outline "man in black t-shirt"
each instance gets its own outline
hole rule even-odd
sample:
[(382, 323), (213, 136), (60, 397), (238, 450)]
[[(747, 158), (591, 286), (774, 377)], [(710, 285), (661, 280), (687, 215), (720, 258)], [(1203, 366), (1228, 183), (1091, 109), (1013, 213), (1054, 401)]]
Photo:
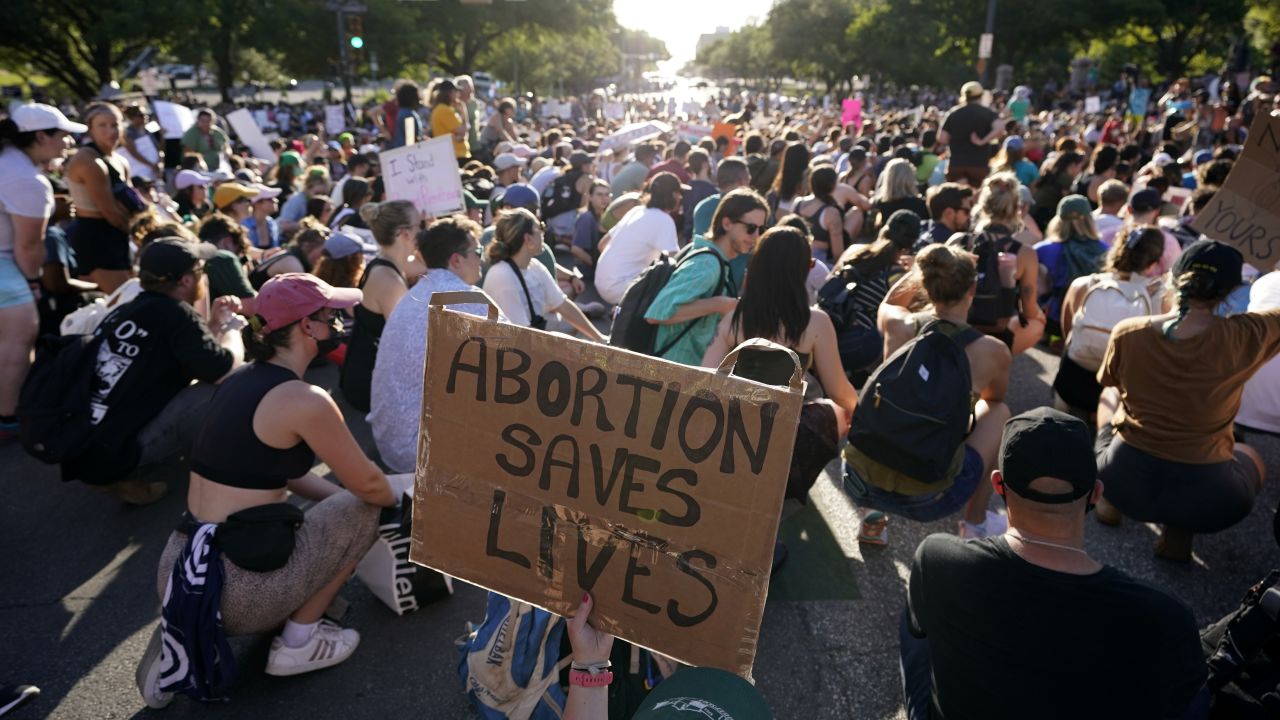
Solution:
[(947, 535), (931, 535), (917, 550), (908, 586), (908, 602), (900, 633), (904, 690), (908, 718), (1038, 718), (1113, 718), (1131, 720), (1182, 716), (1192, 701), (1202, 702), (1206, 668), (1193, 615), (1180, 601), (1093, 560), (1082, 547), (1086, 512), (1102, 493), (1085, 423), (1053, 409), (1041, 408), (1015, 417), (1006, 424), (998, 468), (991, 476), (995, 491), (1006, 499), (1010, 528), (1004, 536), (966, 541)]
[(962, 103), (952, 108), (945, 117), (937, 138), (938, 142), (949, 146), (950, 151), (946, 175), (946, 180), (953, 182), (966, 182), (975, 189), (980, 187), (989, 172), (990, 148), (988, 143), (1002, 135), (997, 113), (981, 103), (983, 88), (979, 83), (970, 81), (964, 84), (961, 91)]
[(93, 435), (84, 454), (62, 465), (63, 480), (77, 479), (104, 489), (128, 503), (141, 505), (159, 500), (167, 491), (167, 485), (135, 478), (135, 470), (172, 460), (188, 451), (199, 428), (202, 407), (212, 398), (214, 384), (242, 361), (243, 349), (233, 318), (239, 302), (232, 296), (216, 300), (210, 315), (214, 334), (191, 306), (204, 297), (203, 263), (217, 253), (212, 245), (175, 238), (160, 238), (144, 248), (139, 260), (141, 292), (135, 299), (111, 311), (95, 332), (98, 344), (90, 402)]

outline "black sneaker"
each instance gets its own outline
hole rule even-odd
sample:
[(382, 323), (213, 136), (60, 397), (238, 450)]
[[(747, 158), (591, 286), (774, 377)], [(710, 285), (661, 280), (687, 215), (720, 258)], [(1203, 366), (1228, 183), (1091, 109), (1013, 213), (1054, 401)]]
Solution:
[(40, 691), (38, 687), (31, 685), (0, 685), (0, 717), (17, 708), (39, 695)]

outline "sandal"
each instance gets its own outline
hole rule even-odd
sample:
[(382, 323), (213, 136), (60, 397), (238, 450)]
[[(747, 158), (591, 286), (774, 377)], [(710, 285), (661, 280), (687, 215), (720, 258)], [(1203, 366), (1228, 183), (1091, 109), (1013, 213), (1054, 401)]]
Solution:
[(856, 540), (861, 544), (877, 546), (887, 546), (887, 531), (888, 517), (885, 513), (878, 511), (871, 511), (862, 520)]

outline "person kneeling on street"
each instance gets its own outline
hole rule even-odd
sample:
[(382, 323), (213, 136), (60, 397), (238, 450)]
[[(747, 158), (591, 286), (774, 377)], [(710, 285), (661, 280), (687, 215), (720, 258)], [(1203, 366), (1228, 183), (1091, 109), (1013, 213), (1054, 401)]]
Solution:
[(166, 483), (147, 479), (150, 470), (188, 454), (218, 381), (240, 363), (243, 350), (234, 319), (239, 300), (230, 296), (214, 302), (208, 326), (192, 307), (205, 298), (204, 262), (217, 254), (214, 246), (174, 237), (156, 239), (144, 248), (139, 259), (141, 293), (133, 300), (114, 309), (95, 331), (101, 342), (96, 355), (90, 405), (93, 434), (87, 449), (61, 466), (64, 480), (79, 479), (133, 505), (145, 505), (163, 498), (168, 489)]
[(900, 623), (901, 670), (908, 720), (934, 718), (1141, 719), (1201, 717), (1207, 695), (1200, 693), (1207, 674), (1195, 618), (1185, 603), (1093, 559), (1084, 547), (1085, 515), (1102, 494), (1087, 424), (1058, 410), (1039, 408), (1013, 418), (1005, 425), (998, 468), (989, 481), (1006, 503), (1010, 527), (1004, 535), (965, 542), (946, 534), (932, 534), (917, 548), (908, 582), (908, 604)]
[[(397, 500), (384, 474), (361, 451), (330, 394), (301, 378), (311, 361), (336, 339), (334, 311), (353, 307), (361, 298), (360, 290), (334, 288), (308, 274), (285, 274), (268, 280), (258, 297), (256, 314), (242, 333), (251, 363), (226, 379), (204, 415), (205, 424), (193, 450), (187, 513), (169, 539), (160, 562), (156, 586), (163, 600), (162, 619), (137, 671), (138, 686), (149, 707), (164, 707), (177, 690), (204, 700), (219, 696), (231, 680), (225, 636), (264, 633), (285, 624), (282, 633), (273, 640), (265, 672), (279, 676), (297, 675), (346, 661), (359, 643), (359, 634), (322, 618), (327, 608), (374, 542), (380, 507), (391, 507)], [(339, 488), (310, 472), (318, 454), (346, 489)], [(182, 672), (189, 664), (170, 661), (174, 652), (203, 658), (202, 672)], [(290, 491), (319, 503), (304, 514), (286, 500)]]
[[(938, 520), (964, 508), (960, 530), (962, 537), (981, 537), (1004, 532), (1004, 516), (986, 510), (992, 488), (983, 481), (995, 463), (1001, 428), (1011, 413), (1004, 401), (1009, 381), (1011, 354), (1003, 342), (978, 332), (965, 323), (975, 296), (978, 274), (971, 254), (956, 246), (934, 244), (919, 253), (916, 268), (895, 285), (879, 308), (879, 328), (885, 340), (886, 362), (872, 374), (862, 392), (844, 452), (844, 486), (859, 506), (867, 509), (858, 538), (863, 543), (884, 545), (888, 512), (922, 523)], [(933, 308), (914, 313), (908, 308), (922, 289)]]

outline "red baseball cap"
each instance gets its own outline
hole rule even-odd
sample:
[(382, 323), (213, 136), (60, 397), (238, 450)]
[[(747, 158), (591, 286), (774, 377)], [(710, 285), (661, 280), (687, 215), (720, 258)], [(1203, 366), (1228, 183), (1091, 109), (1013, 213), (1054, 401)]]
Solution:
[(263, 319), (262, 333), (268, 333), (294, 323), (324, 308), (347, 309), (362, 301), (362, 291), (355, 288), (336, 288), (308, 273), (285, 273), (270, 278), (262, 287), (256, 299), (256, 314)]

